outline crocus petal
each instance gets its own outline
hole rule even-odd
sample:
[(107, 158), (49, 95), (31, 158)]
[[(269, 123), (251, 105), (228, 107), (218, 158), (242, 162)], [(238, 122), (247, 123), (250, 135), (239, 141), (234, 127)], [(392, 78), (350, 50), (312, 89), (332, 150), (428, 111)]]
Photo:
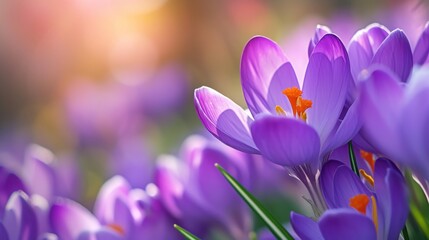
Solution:
[(345, 166), (343, 163), (335, 160), (329, 160), (323, 165), (319, 179), (320, 183), (320, 187), (325, 200), (329, 208), (333, 208), (336, 207), (335, 201), (335, 197), (334, 180), (335, 173), (340, 166)]
[(282, 92), (284, 89), (288, 88), (295, 87), (299, 88), (299, 84), (292, 65), (288, 62), (286, 62), (277, 69), (274, 74), (269, 87), (269, 91), (267, 101), (269, 109), (272, 113), (277, 114), (275, 109), (277, 105), (281, 106), (287, 112), (291, 113), (292, 111), (290, 103), (288, 99)]
[(79, 235), (85, 232), (94, 232), (100, 229), (101, 227), (97, 219), (85, 208), (79, 204), (71, 200), (61, 198), (56, 200), (53, 204), (50, 211), (50, 221), (53, 231), (57, 234), (60, 239), (68, 240), (77, 239)]
[(308, 99), (312, 101), (312, 107), (307, 110), (307, 120), (308, 124), (314, 127), (320, 135), (320, 139), (322, 143), (324, 142), (334, 127), (337, 121), (345, 102), (348, 84), (351, 79), (348, 56), (343, 44), (337, 36), (330, 34), (326, 34), (319, 42), (313, 51), (309, 61), (303, 85), (303, 98)]
[[(365, 194), (370, 197), (372, 194), (366, 186), (362, 182), (352, 170), (348, 167), (346, 165), (338, 167), (333, 178), (333, 184), (334, 198), (329, 201), (335, 203), (335, 207), (349, 207), (350, 201), (351, 198), (359, 194)], [(327, 193), (323, 195), (327, 196), (332, 196), (332, 193)]]
[(300, 239), (304, 240), (308, 240), (323, 239), (323, 237), (320, 231), (318, 224), (312, 219), (303, 215), (293, 212), (291, 212), (290, 221), (293, 228), (293, 229)]
[(182, 214), (182, 209), (179, 208), (177, 202), (177, 198), (181, 196), (184, 191), (184, 187), (177, 178), (174, 174), (165, 167), (157, 167), (155, 175), (155, 184), (159, 187), (161, 200), (165, 206), (171, 213), (175, 217), (180, 218)]
[(122, 237), (116, 233), (114, 231), (107, 228), (103, 228), (96, 232), (85, 232), (78, 236), (77, 240), (119, 240), (124, 238)]
[(29, 202), (28, 196), (22, 191), (17, 191), (12, 194), (8, 201), (6, 205), (5, 211), (2, 222), (7, 230), (10, 239), (19, 239), (26, 240), (33, 239), (33, 237), (38, 235), (38, 228), (36, 216)]
[(429, 154), (429, 150), (426, 143), (429, 141), (429, 128), (427, 128), (427, 123), (429, 119), (429, 101), (427, 100), (429, 95), (429, 84), (427, 80), (429, 76), (429, 68), (421, 68), (413, 73), (413, 75), (408, 84), (406, 91), (405, 102), (399, 117), (399, 122), (396, 130), (399, 131), (402, 143), (405, 147), (407, 154), (406, 159), (404, 158), (401, 162), (411, 167), (417, 173), (423, 176), (427, 179), (429, 179), (429, 168), (427, 162), (427, 157)]
[(308, 57), (310, 57), (315, 47), (322, 37), (327, 34), (332, 32), (330, 28), (326, 26), (322, 25), (317, 25), (316, 28), (315, 32), (309, 43), (308, 50)]
[(362, 70), (368, 67), (376, 51), (384, 40), (388, 35), (389, 31), (383, 26), (378, 24), (372, 24), (357, 32), (353, 37), (349, 44), (348, 50), (350, 59), (351, 69), (352, 74), (357, 81), (359, 75)]
[[(270, 111), (267, 101), (271, 81), (274, 73), (283, 63), (288, 62), (281, 48), (273, 41), (264, 37), (258, 36), (251, 39), (244, 48), (241, 60), (241, 80), (244, 96), (248, 106), (253, 116), (256, 116), (258, 113)], [(275, 92), (281, 93), (282, 89), (271, 89)]]
[(422, 33), (419, 38), (416, 46), (414, 50), (413, 55), (414, 64), (419, 65), (421, 65), (425, 63), (427, 59), (429, 52), (429, 23), (427, 23)]
[(341, 209), (334, 209), (328, 210), (323, 214), (319, 220), (319, 224), (320, 230), (322, 234), (325, 239), (334, 240), (359, 240), (363, 239), (370, 240), (376, 240), (376, 233), (374, 224), (371, 219), (366, 216), (351, 209), (339, 208)]
[(7, 232), (5, 228), (1, 222), (0, 223), (0, 239), (7, 240), (9, 240), (9, 237)]
[(96, 201), (94, 207), (94, 215), (99, 219), (102, 224), (109, 223), (114, 219), (114, 214), (115, 210), (114, 207), (115, 203), (118, 199), (122, 197), (126, 197), (131, 189), (128, 183), (123, 177), (119, 176), (114, 176), (114, 177), (105, 182), (98, 193)]
[(251, 127), (251, 131), (256, 145), (259, 149), (262, 155), (269, 160), (279, 165), (291, 167), (307, 163), (309, 164), (319, 160), (318, 159), (320, 148), (320, 140), (318, 134), (313, 128), (302, 121), (297, 119), (291, 118), (271, 116), (264, 116), (259, 119), (255, 120)]
[(359, 115), (359, 99), (356, 99), (347, 111), (344, 117), (340, 122), (338, 127), (334, 133), (330, 135), (326, 144), (322, 148), (322, 153), (330, 152), (330, 151), (339, 147), (343, 145), (352, 139), (359, 131), (362, 125)]
[(402, 150), (401, 152), (402, 145), (399, 141), (399, 137), (396, 128), (396, 122), (399, 117), (399, 111), (397, 111), (401, 104), (401, 101), (404, 95), (404, 91), (396, 76), (386, 71), (379, 69), (375, 69), (369, 74), (369, 78), (362, 83), (359, 110), (363, 125), (361, 132), (365, 139), (380, 152), (394, 159), (402, 159)]
[(31, 194), (36, 194), (40, 195), (46, 199), (51, 200), (55, 193), (54, 182), (55, 184), (55, 174), (51, 165), (54, 160), (54, 156), (52, 152), (47, 149), (42, 147), (38, 145), (32, 144), (27, 150), (24, 164), (23, 169), (24, 175), (23, 173), (24, 180), (27, 184), (28, 187)]
[(378, 158), (375, 164), (374, 185), (377, 195), (378, 205), (383, 215), (384, 225), (383, 239), (397, 239), (407, 219), (409, 211), (409, 203), (407, 186), (403, 177), (399, 170), (389, 160), (382, 158)]
[(401, 30), (397, 29), (392, 32), (385, 40), (380, 46), (377, 52), (376, 52), (372, 61), (372, 64), (380, 64), (385, 66), (392, 70), (403, 82), (406, 82), (411, 72), (413, 65), (413, 57), (410, 45), (408, 40), (405, 34)]
[(209, 132), (210, 132), (221, 141), (230, 146), (239, 150), (250, 153), (258, 153), (250, 134), (250, 131), (248, 125), (252, 120), (250, 116), (239, 106), (218, 92), (207, 87), (203, 87), (195, 90), (194, 96), (195, 106), (198, 114), (202, 122)]
[(26, 189), (22, 181), (18, 176), (11, 172), (7, 169), (1, 166), (0, 167), (0, 213), (2, 213), (7, 202), (12, 193), (19, 190), (26, 191)]

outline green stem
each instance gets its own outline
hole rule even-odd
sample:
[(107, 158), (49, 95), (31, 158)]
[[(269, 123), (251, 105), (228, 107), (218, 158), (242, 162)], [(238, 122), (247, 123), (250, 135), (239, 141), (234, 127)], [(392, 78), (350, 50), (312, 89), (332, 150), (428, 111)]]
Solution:
[(174, 228), (180, 232), (187, 240), (200, 240), (200, 239), (188, 231), (176, 224), (174, 224)]
[(218, 164), (216, 162), (215, 166), (219, 169), (222, 174), (234, 189), (247, 204), (263, 221), (277, 239), (286, 240), (293, 240), (293, 238), (280, 222), (275, 219), (273, 215), (249, 192), (233, 177), (223, 168)]
[(404, 228), (402, 230), (402, 234), (404, 238), (404, 240), (410, 240), (408, 232), (406, 225), (404, 225)]

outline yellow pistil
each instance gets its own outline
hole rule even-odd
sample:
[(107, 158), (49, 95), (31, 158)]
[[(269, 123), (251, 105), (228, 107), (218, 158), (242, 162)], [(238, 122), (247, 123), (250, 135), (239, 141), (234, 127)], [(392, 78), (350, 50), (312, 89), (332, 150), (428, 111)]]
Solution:
[(377, 233), (378, 231), (378, 219), (377, 208), (377, 204), (374, 196), (371, 196), (372, 206), (372, 217), (376, 230)]
[(275, 109), (277, 113), (277, 114), (281, 115), (286, 116), (286, 113), (282, 107), (278, 105), (276, 105)]
[(375, 160), (373, 154), (369, 152), (363, 151), (365, 150), (360, 150), (361, 157), (366, 161), (371, 168), (372, 172), (374, 172), (375, 166)]
[(365, 194), (359, 194), (349, 199), (349, 206), (356, 209), (358, 211), (363, 214), (366, 214), (366, 209), (369, 202), (369, 199), (367, 195)]
[(371, 186), (374, 186), (374, 180), (372, 176), (371, 177), (368, 173), (367, 174), (365, 170), (361, 169), (359, 171), (360, 173)]
[[(291, 105), (292, 111), (294, 116), (303, 119), (305, 122), (307, 118), (307, 114), (305, 112), (309, 107), (310, 109), (312, 105), (312, 101), (307, 99), (303, 99), (302, 96), (302, 91), (296, 87), (291, 87), (293, 88), (288, 88), (284, 89), (282, 93), (287, 97)], [(277, 107), (276, 105), (276, 110), (278, 113)]]
[(120, 225), (112, 223), (113, 224), (108, 224), (107, 227), (108, 227), (116, 232), (122, 236), (125, 236), (125, 231)]

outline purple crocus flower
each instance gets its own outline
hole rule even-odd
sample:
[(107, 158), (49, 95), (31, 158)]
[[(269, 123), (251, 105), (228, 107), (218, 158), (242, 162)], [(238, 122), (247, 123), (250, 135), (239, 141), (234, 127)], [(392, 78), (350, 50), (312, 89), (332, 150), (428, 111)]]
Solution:
[(291, 212), (291, 222), (296, 234), (303, 239), (398, 239), (400, 233), (406, 221), (409, 212), (408, 201), (408, 193), (405, 181), (399, 169), (390, 161), (383, 158), (376, 159), (374, 177), (367, 176), (367, 184), (362, 183), (361, 179), (348, 167), (342, 163), (334, 160), (328, 161), (323, 167), (320, 178), (320, 182), (323, 194), (329, 209), (323, 213), (317, 222), (312, 219), (296, 213)]
[(251, 228), (251, 218), (249, 209), (214, 166), (217, 162), (239, 180), (246, 188), (251, 188), (251, 178), (252, 168), (242, 152), (237, 151), (217, 142), (209, 141), (201, 136), (191, 136), (184, 143), (181, 151), (182, 161), (173, 156), (162, 156), (159, 160), (159, 164), (156, 171), (155, 182), (159, 187), (162, 200), (169, 212), (178, 219), (178, 223), (197, 235), (204, 238), (208, 236), (213, 229), (218, 229), (234, 239), (246, 239)]
[(429, 68), (423, 67), (416, 70), (412, 75), (406, 86), (401, 83), (395, 75), (388, 71), (381, 69), (373, 69), (368, 75), (368, 79), (363, 82), (360, 94), (361, 98), (360, 112), (362, 117), (363, 125), (362, 130), (366, 138), (374, 147), (378, 153), (382, 154), (399, 163), (412, 168), (416, 174), (421, 176), (429, 181), (429, 167), (427, 160), (429, 154), (427, 146), (428, 138), (427, 124), (429, 113), (429, 85), (427, 80), (429, 77)]
[(94, 215), (81, 205), (71, 200), (60, 198), (53, 204), (50, 213), (50, 221), (54, 232), (62, 239), (141, 239), (142, 236), (152, 239), (173, 239), (176, 233), (172, 227), (173, 224), (157, 201), (152, 199), (156, 194), (156, 187), (151, 185), (146, 191), (139, 189), (132, 189), (123, 177), (116, 176), (105, 183), (101, 189), (97, 198), (94, 209)]
[(244, 95), (251, 115), (226, 97), (212, 89), (205, 87), (200, 88), (195, 91), (195, 103), (198, 115), (207, 129), (215, 136), (226, 144), (239, 150), (250, 153), (260, 153), (269, 160), (283, 166), (294, 167), (305, 164), (317, 166), (322, 157), (336, 147), (340, 146), (352, 138), (357, 130), (355, 126), (355, 108), (348, 112), (343, 121), (339, 122), (340, 113), (343, 108), (350, 79), (350, 73), (348, 55), (342, 43), (335, 35), (327, 34), (318, 42), (310, 56), (309, 62), (302, 89), (299, 85), (291, 64), (286, 58), (278, 45), (269, 39), (262, 37), (256, 37), (250, 40), (243, 52), (241, 64), (241, 76)]
[(19, 239), (24, 240), (37, 239), (37, 236), (42, 235), (43, 231), (41, 231), (39, 224), (40, 224), (38, 216), (34, 208), (34, 204), (35, 200), (30, 198), (27, 194), (22, 191), (15, 191), (10, 197), (7, 202), (6, 206), (4, 208), (4, 212), (1, 217), (0, 226), (0, 239), (11, 240)]

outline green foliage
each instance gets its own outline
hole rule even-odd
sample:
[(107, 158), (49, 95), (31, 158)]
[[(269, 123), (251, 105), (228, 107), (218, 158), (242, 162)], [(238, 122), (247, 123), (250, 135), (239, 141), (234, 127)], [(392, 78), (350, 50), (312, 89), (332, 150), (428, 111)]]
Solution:
[(226, 179), (240, 196), (248, 205), (255, 213), (256, 215), (260, 217), (273, 234), (277, 239), (284, 239), (293, 240), (292, 236), (287, 231), (282, 225), (279, 221), (277, 221), (269, 211), (250, 193), (233, 177), (224, 169), (218, 164), (214, 165), (218, 168)]

